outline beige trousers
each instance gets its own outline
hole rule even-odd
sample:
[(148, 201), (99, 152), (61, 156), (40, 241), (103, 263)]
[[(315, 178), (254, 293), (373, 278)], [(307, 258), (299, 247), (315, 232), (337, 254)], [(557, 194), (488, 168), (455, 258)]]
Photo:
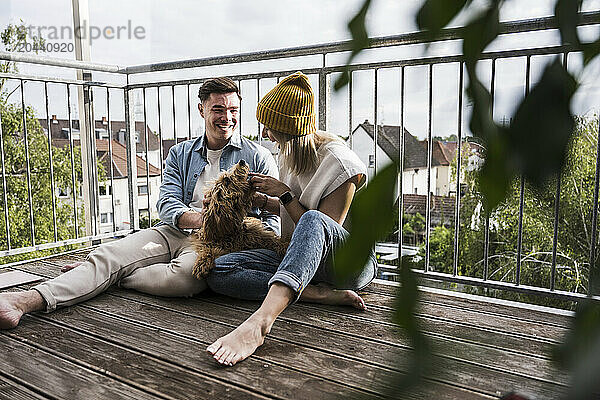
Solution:
[(41, 294), (47, 305), (46, 311), (50, 312), (61, 306), (67, 306), (87, 300), (103, 292), (116, 282), (121, 287), (136, 290), (153, 295), (173, 297), (187, 297), (195, 295), (206, 288), (206, 283), (193, 277), (191, 272), (196, 259), (196, 254), (191, 247), (187, 236), (169, 225), (162, 225), (131, 234), (121, 239), (101, 245), (89, 254), (86, 261), (81, 265), (51, 280), (42, 283), (32, 288)]

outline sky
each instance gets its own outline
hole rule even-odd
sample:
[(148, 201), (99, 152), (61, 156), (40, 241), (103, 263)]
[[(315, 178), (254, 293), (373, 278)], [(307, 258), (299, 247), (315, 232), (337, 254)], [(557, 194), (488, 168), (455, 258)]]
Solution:
[[(100, 38), (92, 42), (91, 59), (95, 62), (126, 66), (156, 62), (208, 57), (333, 42), (350, 39), (346, 24), (361, 5), (361, 0), (246, 1), (232, 0), (119, 0), (89, 0), (90, 24), (101, 29), (129, 25), (143, 29), (143, 39), (114, 39)], [(48, 36), (51, 27), (72, 26), (71, 0), (2, 0), (0, 7), (0, 28), (20, 20), (36, 27), (46, 27), (43, 33)], [(332, 94), (328, 129), (345, 136), (361, 121), (374, 121), (373, 71), (355, 73), (352, 123), (348, 124), (348, 98), (346, 90)], [(450, 64), (436, 67), (434, 72), (433, 135), (446, 136), (457, 132), (458, 66)], [(414, 16), (421, 5), (421, 0), (374, 0), (366, 21), (371, 36), (384, 36), (417, 31)], [(196, 135), (203, 130), (202, 122), (195, 107), (197, 86), (192, 86), (187, 94), (185, 86), (174, 89), (175, 119), (174, 125), (171, 92), (169, 88), (161, 89), (161, 131), (166, 137), (173, 136), (173, 125), (178, 136), (186, 136), (188, 128), (188, 97), (192, 130)], [(197, 69), (132, 77), (132, 81), (200, 77), (236, 73), (299, 69), (320, 66), (321, 56)], [(417, 67), (406, 71), (405, 121), (407, 129), (421, 139), (427, 136), (427, 68)], [(524, 58), (500, 62), (497, 66), (496, 118), (509, 118), (524, 92)], [(381, 70), (378, 79), (378, 119), (380, 123), (399, 124), (399, 69)], [(509, 20), (542, 17), (552, 14), (554, 0), (508, 0), (502, 9), (501, 20)], [(255, 81), (243, 82), (242, 129), (244, 134), (255, 134), (258, 128), (254, 115), (257, 98), (275, 84), (275, 80), (261, 80), (259, 94)], [(581, 78), (582, 92), (573, 103), (573, 110), (579, 114), (592, 113), (599, 109), (598, 62)], [(516, 35), (493, 44), (490, 49), (538, 46), (557, 43), (557, 33)], [(389, 60), (424, 55), (422, 46), (409, 46), (405, 48), (366, 52), (359, 61)], [(66, 99), (64, 86), (50, 84), (51, 113), (66, 118)], [(147, 123), (156, 130), (158, 124), (157, 97), (156, 89), (149, 89), (146, 94)], [(63, 69), (38, 66), (21, 66), (21, 72), (46, 76), (74, 77), (73, 73)], [(26, 84), (26, 102), (44, 114), (42, 85)], [(458, 43), (451, 42), (430, 48), (430, 54), (455, 54), (459, 49)], [(95, 93), (95, 116), (106, 115), (106, 95), (101, 89)], [(121, 95), (112, 92), (111, 115), (112, 119), (123, 118)], [(548, 58), (541, 57), (532, 63), (532, 82), (536, 80)], [(600, 10), (600, 0), (584, 0), (583, 11)], [(347, 54), (327, 56), (328, 65), (343, 64)], [(96, 73), (93, 80), (122, 82), (123, 78)], [(482, 63), (480, 68), (482, 79), (489, 81), (489, 63)], [(51, 53), (54, 57), (74, 58), (74, 52)], [(599, 33), (598, 27), (584, 29), (591, 38)], [(459, 26), (470, 16), (462, 15), (451, 23)], [(467, 125), (469, 105), (465, 104), (463, 127)], [(69, 43), (65, 40), (46, 38), (48, 42)], [(576, 68), (578, 60), (574, 57), (571, 67)], [(13, 101), (21, 101), (17, 90)]]

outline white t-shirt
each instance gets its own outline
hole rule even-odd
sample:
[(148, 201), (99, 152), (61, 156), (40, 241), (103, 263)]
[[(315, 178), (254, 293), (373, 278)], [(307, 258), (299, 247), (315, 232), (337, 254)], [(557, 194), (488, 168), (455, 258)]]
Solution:
[[(285, 168), (280, 168), (280, 178), (282, 182), (286, 183), (302, 205), (308, 209), (317, 209), (322, 198), (327, 196), (349, 179), (357, 175), (363, 175), (357, 189), (361, 188), (366, 182), (367, 168), (355, 153), (347, 147), (345, 143), (340, 141), (333, 141), (321, 145), (317, 151), (318, 165), (315, 171), (306, 172), (300, 176), (292, 174)], [(291, 237), (295, 225), (284, 206), (280, 205), (281, 227), (282, 237), (287, 239)], [(349, 228), (346, 223), (345, 228)]]
[(198, 178), (194, 191), (192, 199), (189, 205), (192, 208), (197, 211), (201, 210), (203, 206), (203, 200), (205, 191), (218, 177), (220, 173), (220, 160), (222, 152), (222, 149), (214, 150), (207, 149), (207, 159), (208, 163)]

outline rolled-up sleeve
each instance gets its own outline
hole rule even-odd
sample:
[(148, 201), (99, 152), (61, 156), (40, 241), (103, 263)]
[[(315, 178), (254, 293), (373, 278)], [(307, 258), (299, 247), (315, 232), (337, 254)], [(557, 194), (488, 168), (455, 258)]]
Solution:
[(160, 193), (157, 203), (157, 207), (160, 219), (165, 223), (177, 228), (177, 223), (180, 216), (187, 211), (191, 210), (190, 207), (183, 202), (184, 196), (184, 175), (181, 170), (180, 161), (178, 157), (177, 145), (170, 149), (166, 162), (163, 177), (163, 181), (160, 187)]

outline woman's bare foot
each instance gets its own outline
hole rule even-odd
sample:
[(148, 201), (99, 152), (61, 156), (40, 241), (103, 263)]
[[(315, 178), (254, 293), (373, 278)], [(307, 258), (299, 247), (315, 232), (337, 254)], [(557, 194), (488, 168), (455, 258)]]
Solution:
[(351, 290), (344, 290), (331, 288), (331, 287), (324, 284), (311, 285), (306, 286), (299, 300), (304, 301), (322, 304), (339, 305), (344, 305), (351, 306), (357, 309), (365, 311), (367, 308), (363, 299), (355, 292)]
[(10, 329), (16, 327), (24, 313), (41, 310), (44, 308), (45, 302), (39, 293), (33, 289), (25, 292), (12, 292), (0, 293), (0, 329)]
[(261, 317), (255, 313), (232, 332), (220, 338), (205, 349), (216, 361), (222, 365), (231, 366), (247, 358), (254, 353), (257, 348), (264, 343), (264, 339), (271, 329), (272, 323)]

